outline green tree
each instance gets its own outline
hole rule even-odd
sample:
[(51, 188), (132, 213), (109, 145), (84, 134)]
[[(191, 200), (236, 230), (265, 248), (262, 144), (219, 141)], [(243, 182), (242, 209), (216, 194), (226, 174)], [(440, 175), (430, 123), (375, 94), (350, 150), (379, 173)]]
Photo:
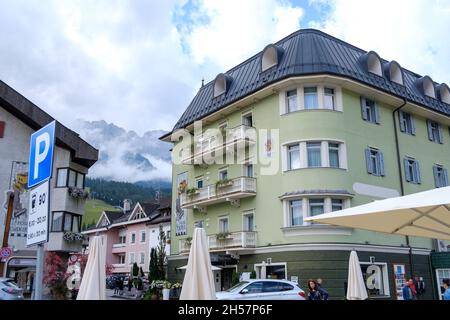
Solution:
[(134, 277), (138, 277), (139, 273), (139, 268), (136, 262), (135, 261), (132, 267), (132, 276)]
[(165, 232), (163, 229), (162, 223), (159, 227), (159, 243), (157, 248), (158, 262), (157, 267), (158, 265), (158, 275), (159, 280), (166, 280), (166, 268), (167, 262), (166, 247), (166, 243), (167, 241)]
[(153, 248), (152, 247), (150, 255), (149, 270), (148, 279), (149, 277), (149, 281), (151, 284), (152, 281), (159, 280), (158, 269), (158, 262), (156, 250), (157, 249)]

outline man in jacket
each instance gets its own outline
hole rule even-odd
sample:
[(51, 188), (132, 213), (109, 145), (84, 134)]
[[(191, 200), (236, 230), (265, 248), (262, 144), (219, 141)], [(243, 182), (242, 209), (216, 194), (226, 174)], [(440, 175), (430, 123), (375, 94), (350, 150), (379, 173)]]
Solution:
[(414, 288), (414, 284), (412, 279), (409, 279), (402, 291), (404, 301), (405, 300), (416, 300), (416, 293)]

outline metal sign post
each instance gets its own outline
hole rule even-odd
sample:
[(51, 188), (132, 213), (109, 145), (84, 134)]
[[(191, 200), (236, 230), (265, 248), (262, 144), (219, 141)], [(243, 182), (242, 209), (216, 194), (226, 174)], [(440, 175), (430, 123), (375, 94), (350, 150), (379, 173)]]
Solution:
[[(12, 216), (13, 211), (14, 199), (14, 193), (10, 192), (7, 192), (6, 201), (7, 208), (7, 212), (4, 231), (2, 243), (2, 248), (7, 248), (8, 246), (8, 241)], [(1, 259), (0, 258), (0, 277), (2, 277), (5, 270), (6, 263), (6, 259)], [(5, 260), (5, 262), (2, 262), (1, 260)]]
[(56, 122), (54, 121), (31, 135), (28, 185), (28, 189), (34, 187), (30, 192), (27, 240), (27, 246), (38, 245), (34, 294), (34, 300), (42, 300), (44, 259), (44, 243), (48, 241), (48, 229), (50, 194), (50, 185), (49, 181), (52, 175), (53, 167), (53, 159), (55, 140), (55, 132)]

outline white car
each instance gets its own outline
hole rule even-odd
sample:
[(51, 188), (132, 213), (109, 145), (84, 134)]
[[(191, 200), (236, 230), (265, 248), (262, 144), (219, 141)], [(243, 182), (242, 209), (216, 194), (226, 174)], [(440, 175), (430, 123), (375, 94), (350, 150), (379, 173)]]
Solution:
[(297, 283), (285, 280), (263, 279), (251, 279), (239, 283), (226, 291), (217, 292), (216, 296), (218, 300), (305, 300), (305, 292), (299, 287)]
[(0, 277), (0, 300), (22, 300), (24, 299), (23, 294), (23, 289), (17, 286), (17, 285), (12, 279)]

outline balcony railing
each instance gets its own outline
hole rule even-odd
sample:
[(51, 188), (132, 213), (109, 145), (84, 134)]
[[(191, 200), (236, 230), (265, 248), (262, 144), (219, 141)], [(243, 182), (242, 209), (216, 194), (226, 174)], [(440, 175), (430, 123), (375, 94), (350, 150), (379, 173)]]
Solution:
[[(257, 233), (254, 231), (243, 231), (237, 232), (230, 233), (227, 237), (223, 238), (218, 238), (217, 235), (212, 235), (208, 236), (208, 242), (210, 251), (220, 251), (232, 249), (236, 249), (255, 248), (257, 243)], [(185, 239), (179, 239), (179, 252), (187, 254), (190, 250), (191, 243)]]
[(213, 158), (223, 156), (228, 151), (236, 146), (238, 149), (247, 147), (246, 146), (255, 144), (256, 140), (256, 130), (252, 127), (244, 125), (239, 126), (234, 128), (226, 129), (226, 133), (223, 132), (218, 135), (201, 135), (194, 144), (193, 152), (185, 152), (181, 159), (183, 164), (199, 164), (204, 163), (203, 159), (206, 154), (208, 158)]
[(112, 253), (122, 253), (126, 251), (126, 244), (124, 243), (117, 243), (112, 245)]
[(187, 208), (202, 207), (216, 203), (230, 201), (228, 202), (238, 201), (239, 199), (256, 195), (256, 179), (251, 177), (241, 177), (232, 179), (221, 185), (212, 184), (199, 189), (194, 193), (188, 194), (184, 192), (181, 196), (181, 208)]

